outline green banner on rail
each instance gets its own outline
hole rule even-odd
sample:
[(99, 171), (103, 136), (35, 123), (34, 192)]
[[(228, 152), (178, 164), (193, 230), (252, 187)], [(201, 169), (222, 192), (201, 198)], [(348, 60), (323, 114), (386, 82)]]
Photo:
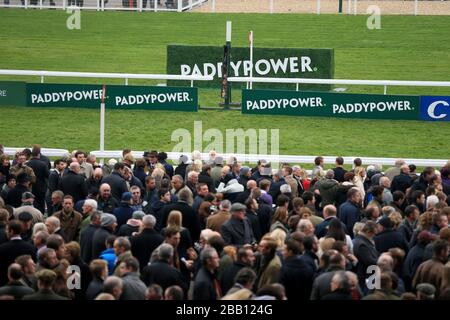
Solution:
[[(334, 75), (334, 49), (300, 48), (267, 48), (255, 47), (253, 54), (253, 77), (307, 78), (333, 79)], [(167, 74), (173, 74), (199, 76), (212, 76), (214, 81), (197, 81), (195, 86), (210, 88), (220, 88), (222, 84), (223, 63), (224, 59), (224, 48), (220, 46), (203, 46), (177, 45), (167, 45)], [(228, 73), (230, 77), (248, 77), (252, 66), (249, 56), (249, 47), (232, 47), (231, 54), (230, 69)], [(254, 83), (253, 88), (296, 89), (296, 84), (274, 83)], [(328, 84), (301, 84), (300, 89), (305, 90), (328, 91), (332, 86)], [(188, 85), (188, 81), (168, 81), (168, 85)], [(245, 88), (245, 83), (233, 83), (233, 88)]]
[(0, 105), (24, 106), (26, 105), (26, 82), (10, 82), (0, 81)]
[[(106, 85), (105, 107), (111, 109), (119, 109), (124, 110), (133, 109), (156, 110), (185, 111), (198, 111), (198, 88), (188, 87), (143, 86)], [(70, 107), (99, 108), (103, 94), (102, 85), (63, 84), (26, 84), (27, 100), (27, 105), (34, 107)]]
[(346, 118), (385, 119), (393, 119), (418, 120), (420, 111), (420, 96), (390, 95), (381, 95), (309, 92), (273, 90), (243, 90), (242, 95), (242, 113), (247, 114), (265, 114), (301, 116), (316, 116)]

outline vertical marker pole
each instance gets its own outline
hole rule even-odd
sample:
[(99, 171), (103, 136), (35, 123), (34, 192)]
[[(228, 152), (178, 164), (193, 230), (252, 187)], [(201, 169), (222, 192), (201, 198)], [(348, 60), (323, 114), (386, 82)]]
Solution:
[(250, 82), (249, 89), (252, 89), (252, 85), (253, 71), (253, 31), (250, 31), (249, 35), (250, 49)]
[(106, 88), (105, 83), (103, 86), (101, 103), (100, 114), (100, 151), (104, 151), (104, 144), (105, 124), (105, 102)]

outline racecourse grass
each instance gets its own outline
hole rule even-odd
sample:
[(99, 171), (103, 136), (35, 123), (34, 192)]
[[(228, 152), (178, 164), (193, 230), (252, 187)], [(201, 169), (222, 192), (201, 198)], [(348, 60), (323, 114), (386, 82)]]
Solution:
[[(69, 15), (60, 10), (32, 10), (0, 9), (0, 69), (19, 69), (73, 71), (147, 73), (166, 73), (166, 44), (223, 45), (226, 20), (233, 20), (233, 46), (247, 46), (247, 31), (254, 30), (255, 46), (266, 47), (335, 48), (335, 78), (407, 80), (450, 80), (450, 43), (448, 36), (450, 18), (442, 16), (381, 16), (381, 30), (367, 30), (366, 25), (367, 16), (274, 14), (232, 14), (95, 12), (81, 11), (81, 30), (68, 30), (65, 23)], [(387, 121), (242, 115), (237, 111), (202, 110), (197, 113), (182, 113), (134, 111), (107, 111), (106, 124), (106, 149), (171, 149), (177, 143), (171, 140), (171, 133), (178, 128), (192, 129), (194, 120), (202, 121), (204, 129), (217, 128), (225, 134), (225, 129), (240, 128), (278, 128), (280, 132), (280, 154), (292, 154), (435, 158), (450, 158), (450, 124), (413, 121)], [(2, 106), (0, 110), (0, 142), (7, 146), (22, 146), (39, 143), (46, 147), (91, 150), (98, 149), (99, 121), (99, 110), (85, 109), (32, 108)], [(417, 94), (450, 95), (450, 88), (418, 88), (388, 87), (388, 94)], [(201, 89), (199, 102), (201, 106), (218, 106), (220, 91)], [(105, 80), (85, 79), (48, 78), (45, 82), (76, 83), (101, 83)], [(348, 92), (382, 93), (383, 87), (345, 86)], [(3, 77), (0, 80), (40, 81), (35, 77)], [(155, 84), (159, 81), (133, 81), (129, 84)], [(240, 94), (236, 89), (232, 94), (235, 101), (240, 100)], [(123, 83), (119, 80), (107, 80), (111, 84)]]

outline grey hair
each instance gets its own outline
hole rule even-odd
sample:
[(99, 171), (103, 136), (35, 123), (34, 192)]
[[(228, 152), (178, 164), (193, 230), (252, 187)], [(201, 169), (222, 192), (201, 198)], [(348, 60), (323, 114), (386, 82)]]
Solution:
[(145, 215), (142, 220), (143, 224), (146, 228), (151, 228), (151, 229), (155, 226), (156, 222), (156, 218), (154, 216), (150, 214), (151, 215)]
[(164, 243), (160, 245), (158, 255), (161, 260), (169, 261), (172, 257), (174, 253), (174, 249), (172, 245), (165, 243)]
[(225, 200), (221, 201), (220, 205), (220, 209), (229, 209), (231, 206), (231, 202), (228, 200)]
[(283, 184), (285, 185), (281, 185), (280, 188), (280, 192), (283, 193), (291, 193), (292, 191), (291, 186), (288, 184)]
[(200, 255), (200, 259), (202, 263), (202, 265), (206, 265), (208, 259), (212, 258), (215, 255), (213, 254), (217, 254), (217, 250), (211, 247), (207, 247), (203, 249)]
[(97, 210), (97, 201), (92, 199), (87, 199), (84, 201), (84, 205), (91, 207), (93, 210)]

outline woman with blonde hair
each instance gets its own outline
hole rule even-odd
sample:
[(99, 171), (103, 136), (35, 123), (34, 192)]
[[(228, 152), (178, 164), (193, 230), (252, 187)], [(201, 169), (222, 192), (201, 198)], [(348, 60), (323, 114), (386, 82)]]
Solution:
[(355, 176), (353, 182), (355, 186), (361, 193), (362, 199), (366, 198), (365, 197), (366, 191), (365, 193), (364, 183), (366, 176), (366, 171), (364, 167), (360, 166), (359, 166), (354, 169)]
[(190, 248), (192, 248), (193, 244), (192, 239), (190, 233), (188, 229), (182, 226), (182, 213), (177, 210), (172, 210), (169, 214), (167, 219), (167, 223), (166, 227), (161, 230), (161, 234), (164, 235), (167, 228), (175, 229), (179, 231), (181, 236), (179, 245), (178, 246), (178, 253), (180, 257), (187, 257), (187, 253)]

